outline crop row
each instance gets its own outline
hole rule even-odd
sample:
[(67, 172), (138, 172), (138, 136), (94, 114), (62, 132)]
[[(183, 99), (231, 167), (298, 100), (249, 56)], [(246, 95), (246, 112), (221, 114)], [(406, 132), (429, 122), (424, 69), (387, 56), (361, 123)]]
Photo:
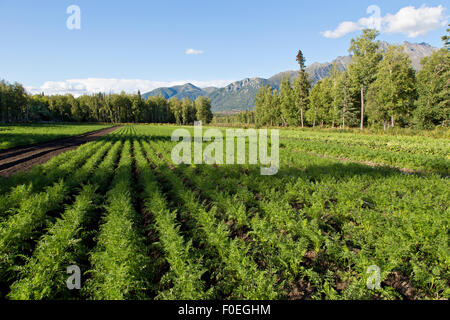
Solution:
[(107, 194), (107, 202), (105, 208), (106, 213), (102, 218), (102, 222), (98, 236), (96, 248), (90, 254), (90, 262), (92, 267), (89, 272), (91, 276), (84, 289), (86, 295), (94, 299), (137, 299), (145, 297), (145, 293), (149, 288), (148, 278), (150, 260), (148, 254), (148, 250), (143, 236), (141, 219), (134, 209), (132, 188), (133, 182), (131, 140), (127, 139), (124, 143), (119, 164), (116, 170), (111, 190)]
[(169, 271), (165, 273), (161, 280), (158, 290), (157, 298), (162, 299), (201, 299), (207, 297), (201, 277), (206, 271), (199, 260), (195, 259), (193, 255), (192, 241), (186, 243), (180, 232), (180, 225), (176, 221), (177, 212), (168, 208), (167, 201), (161, 192), (152, 169), (149, 165), (146, 154), (138, 140), (134, 140), (135, 157), (139, 174), (139, 181), (143, 192), (142, 197), (145, 201), (145, 207), (147, 220), (154, 222), (146, 224), (149, 234), (153, 229), (157, 232), (160, 245), (160, 249), (164, 255), (164, 259), (169, 266)]
[(318, 143), (335, 143), (344, 144), (349, 147), (358, 146), (363, 146), (384, 151), (404, 152), (411, 154), (432, 155), (444, 157), (448, 155), (449, 152), (448, 139), (443, 138), (439, 139), (421, 136), (401, 136), (362, 134), (347, 133), (314, 131), (299, 131), (281, 130), (281, 137), (285, 140), (303, 140)]
[[(31, 258), (21, 270), (19, 280), (12, 284), (9, 297), (13, 299), (34, 299), (67, 298), (67, 292), (61, 285), (67, 277), (65, 270), (68, 265), (77, 264), (87, 255), (87, 249), (83, 242), (88, 236), (88, 232), (97, 218), (95, 211), (98, 207), (100, 198), (95, 191), (105, 187), (113, 173), (104, 169), (114, 168), (121, 146), (120, 141), (112, 145), (108, 142), (105, 146), (110, 148), (107, 155), (97, 168), (93, 179), (95, 183), (85, 185), (72, 206), (68, 207), (64, 214), (53, 224), (49, 230), (40, 240)], [(99, 156), (106, 152), (106, 148), (102, 148), (86, 163), (85, 167), (92, 168), (97, 161)], [(91, 170), (86, 170), (84, 174), (93, 172)]]
[[(9, 193), (2, 195), (3, 203), (9, 204), (9, 209), (2, 212), (2, 221), (0, 225), (0, 252), (1, 258), (0, 283), (3, 287), (17, 277), (19, 271), (26, 274), (33, 261), (25, 267), (20, 267), (25, 263), (24, 256), (35, 248), (35, 242), (44, 231), (45, 227), (52, 228), (54, 218), (60, 216), (59, 212), (67, 201), (71, 202), (70, 197), (74, 191), (89, 179), (97, 165), (111, 146), (110, 142), (100, 141), (87, 144), (79, 149), (78, 153), (72, 154), (72, 158), (66, 159), (66, 154), (60, 156), (68, 162), (53, 161), (55, 169), (48, 167), (48, 175), (53, 177), (47, 179), (47, 184), (58, 179), (53, 185), (46, 187), (44, 191), (34, 189), (31, 183), (17, 186)], [(26, 190), (17, 194), (16, 190)]]
[[(189, 173), (191, 179), (207, 194), (217, 198), (228, 198), (223, 211), (227, 210), (234, 221), (250, 227), (247, 233), (249, 237), (265, 236), (265, 240), (252, 239), (259, 241), (269, 241), (276, 236), (278, 231), (303, 240), (308, 239), (308, 233), (302, 232), (301, 222), (306, 224), (313, 231), (309, 237), (312, 244), (304, 262), (309, 263), (310, 257), (314, 257), (314, 274), (307, 269), (300, 272), (311, 282), (317, 277), (317, 273), (321, 274), (322, 281), (315, 281), (319, 291), (326, 292), (327, 297), (337, 297), (337, 291), (345, 298), (371, 296), (365, 288), (365, 270), (373, 262), (383, 269), (382, 277), (387, 287), (381, 294), (385, 297), (399, 296), (391, 289), (393, 275), (403, 274), (421, 292), (417, 295), (438, 297), (448, 295), (448, 287), (445, 280), (448, 269), (448, 245), (445, 232), (449, 226), (448, 205), (449, 201), (448, 180), (435, 176), (420, 177), (404, 175), (388, 169), (370, 167), (358, 164), (344, 164), (331, 160), (285, 150), (281, 155), (282, 163), (279, 175), (272, 177), (263, 177), (258, 174), (259, 168), (236, 166), (198, 166), (194, 169), (180, 166), (176, 168)], [(327, 261), (327, 269), (333, 273), (331, 279), (327, 279), (323, 261)], [(170, 142), (162, 153), (170, 154)], [(251, 225), (245, 214), (252, 214)], [(267, 255), (278, 259), (283, 255)], [(229, 193), (231, 197), (223, 197), (223, 193)], [(238, 208), (245, 204), (245, 211)], [(240, 210), (229, 210), (234, 206)]]
[(445, 175), (450, 175), (450, 161), (447, 159), (449, 150), (447, 148), (447, 155), (432, 155), (399, 151), (385, 150), (357, 144), (351, 145), (342, 142), (322, 141), (296, 140), (291, 139), (283, 142), (283, 148), (299, 152), (311, 152), (320, 155), (325, 155), (359, 161), (364, 161), (393, 167), (410, 169)]
[(241, 239), (231, 237), (231, 230), (225, 222), (216, 218), (217, 207), (213, 206), (208, 210), (199, 200), (194, 191), (186, 187), (183, 182), (155, 153), (149, 150), (148, 154), (156, 165), (170, 187), (171, 194), (184, 209), (180, 214), (181, 219), (185, 219), (191, 223), (193, 229), (190, 235), (199, 245), (205, 246), (208, 254), (211, 258), (209, 262), (214, 270), (213, 274), (216, 282), (213, 295), (221, 297), (248, 299), (273, 299), (279, 296), (276, 286), (276, 277), (270, 270), (262, 270), (251, 256), (247, 254), (249, 249), (248, 245)]
[[(313, 299), (434, 298), (449, 297), (447, 277), (449, 270), (448, 242), (450, 190), (447, 179), (437, 175), (406, 175), (388, 168), (374, 168), (356, 163), (346, 163), (296, 151), (298, 141), (281, 140), (279, 173), (274, 176), (261, 176), (258, 165), (174, 165), (170, 158), (174, 142), (170, 141), (170, 128), (142, 126), (127, 126), (74, 152), (60, 155), (34, 172), (43, 172), (42, 179), (28, 172), (30, 180), (22, 178), (10, 181), (0, 194), (0, 206), (11, 209), (2, 212), (0, 220), (0, 295), (13, 299), (246, 299), (309, 298)], [(82, 291), (70, 291), (65, 287), (66, 267), (72, 264), (80, 266), (83, 272)], [(381, 268), (381, 289), (373, 291), (366, 288), (367, 269), (372, 264)]]

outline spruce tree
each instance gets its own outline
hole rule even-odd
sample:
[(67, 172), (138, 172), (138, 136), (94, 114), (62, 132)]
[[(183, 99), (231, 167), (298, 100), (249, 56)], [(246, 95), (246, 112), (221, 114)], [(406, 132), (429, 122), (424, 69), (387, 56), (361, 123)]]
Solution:
[(308, 74), (306, 72), (305, 61), (306, 61), (301, 50), (300, 49), (297, 55), (296, 60), (299, 64), (300, 69), (297, 77), (294, 81), (294, 91), (296, 102), (297, 109), (300, 114), (300, 119), (301, 127), (304, 128), (304, 115), (309, 103), (309, 91), (311, 88), (311, 83), (309, 80)]

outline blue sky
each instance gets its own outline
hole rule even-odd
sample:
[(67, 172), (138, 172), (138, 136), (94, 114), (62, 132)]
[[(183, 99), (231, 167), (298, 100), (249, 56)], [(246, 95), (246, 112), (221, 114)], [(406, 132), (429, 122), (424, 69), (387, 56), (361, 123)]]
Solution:
[[(248, 77), (269, 77), (279, 72), (297, 68), (295, 58), (298, 48), (303, 50), (308, 63), (330, 61), (337, 56), (348, 54), (350, 39), (358, 35), (357, 28), (365, 25), (362, 18), (371, 16), (365, 10), (371, 5), (379, 5), (383, 26), (380, 39), (390, 42), (426, 42), (434, 46), (441, 47), (440, 37), (445, 33), (445, 24), (450, 13), (448, 1), (407, 1), (343, 0), (339, 1), (319, 0), (314, 1), (216, 0), (153, 1), (55, 0), (0, 0), (0, 11), (1, 49), (0, 54), (0, 77), (10, 82), (18, 81), (32, 90), (43, 90), (49, 93), (94, 91), (99, 88), (113, 91), (122, 90), (131, 91), (137, 87), (144, 90), (163, 85), (169, 85), (190, 81), (202, 86), (221, 85)], [(78, 5), (81, 10), (81, 30), (69, 30), (66, 26), (67, 15), (66, 10), (69, 5)], [(398, 15), (399, 10), (412, 5), (414, 10), (404, 10)], [(189, 48), (201, 54), (185, 54)], [(348, 22), (337, 29), (344, 20)]]

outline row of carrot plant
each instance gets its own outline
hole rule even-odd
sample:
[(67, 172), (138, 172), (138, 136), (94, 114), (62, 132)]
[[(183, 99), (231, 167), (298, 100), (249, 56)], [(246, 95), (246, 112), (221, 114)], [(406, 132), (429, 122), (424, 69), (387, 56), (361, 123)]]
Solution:
[[(409, 158), (392, 158), (393, 147), (386, 141), (350, 137), (346, 152), (345, 139), (331, 135), (325, 145), (318, 143), (323, 136), (288, 136), (281, 139), (280, 168), (276, 176), (261, 176), (257, 165), (174, 165), (170, 156), (175, 142), (170, 141), (170, 133), (175, 128), (155, 126), (126, 126), (101, 139), (54, 158), (46, 164), (0, 182), (0, 297), (16, 299), (346, 299), (449, 298), (448, 273), (449, 259), (448, 234), (450, 219), (448, 178), (442, 176), (448, 164), (439, 146), (429, 153), (424, 146), (416, 154), (398, 138), (400, 156), (408, 154)], [(417, 161), (417, 168), (440, 172), (436, 174), (407, 175), (388, 167), (372, 167), (314, 155), (314, 153), (387, 163), (393, 166), (405, 166)], [(65, 285), (67, 265), (79, 265), (83, 271), (83, 282), (81, 291), (69, 291)], [(376, 264), (381, 270), (381, 289), (367, 289), (367, 268)], [(437, 166), (427, 160), (436, 157), (441, 163)]]

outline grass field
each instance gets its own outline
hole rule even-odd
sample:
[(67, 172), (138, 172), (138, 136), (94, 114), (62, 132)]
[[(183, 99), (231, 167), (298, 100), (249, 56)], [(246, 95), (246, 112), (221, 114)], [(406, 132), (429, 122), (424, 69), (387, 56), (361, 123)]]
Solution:
[(53, 140), (82, 134), (110, 127), (110, 125), (90, 124), (50, 124), (10, 125), (0, 124), (0, 151), (19, 146), (23, 146), (31, 144), (45, 142)]
[[(450, 217), (449, 140), (418, 136), (383, 136), (317, 131), (281, 130), (279, 172), (274, 176), (260, 176), (260, 165), (174, 165), (170, 157), (174, 143), (169, 137), (176, 127), (136, 125), (124, 127), (100, 139), (55, 157), (47, 163), (0, 181), (0, 297), (8, 299), (433, 299), (450, 298), (449, 280), (450, 253), (448, 243)], [(78, 265), (83, 273), (81, 290), (67, 290), (68, 265)], [(366, 284), (371, 274), (366, 271), (375, 264), (381, 271), (379, 289), (369, 290)]]

